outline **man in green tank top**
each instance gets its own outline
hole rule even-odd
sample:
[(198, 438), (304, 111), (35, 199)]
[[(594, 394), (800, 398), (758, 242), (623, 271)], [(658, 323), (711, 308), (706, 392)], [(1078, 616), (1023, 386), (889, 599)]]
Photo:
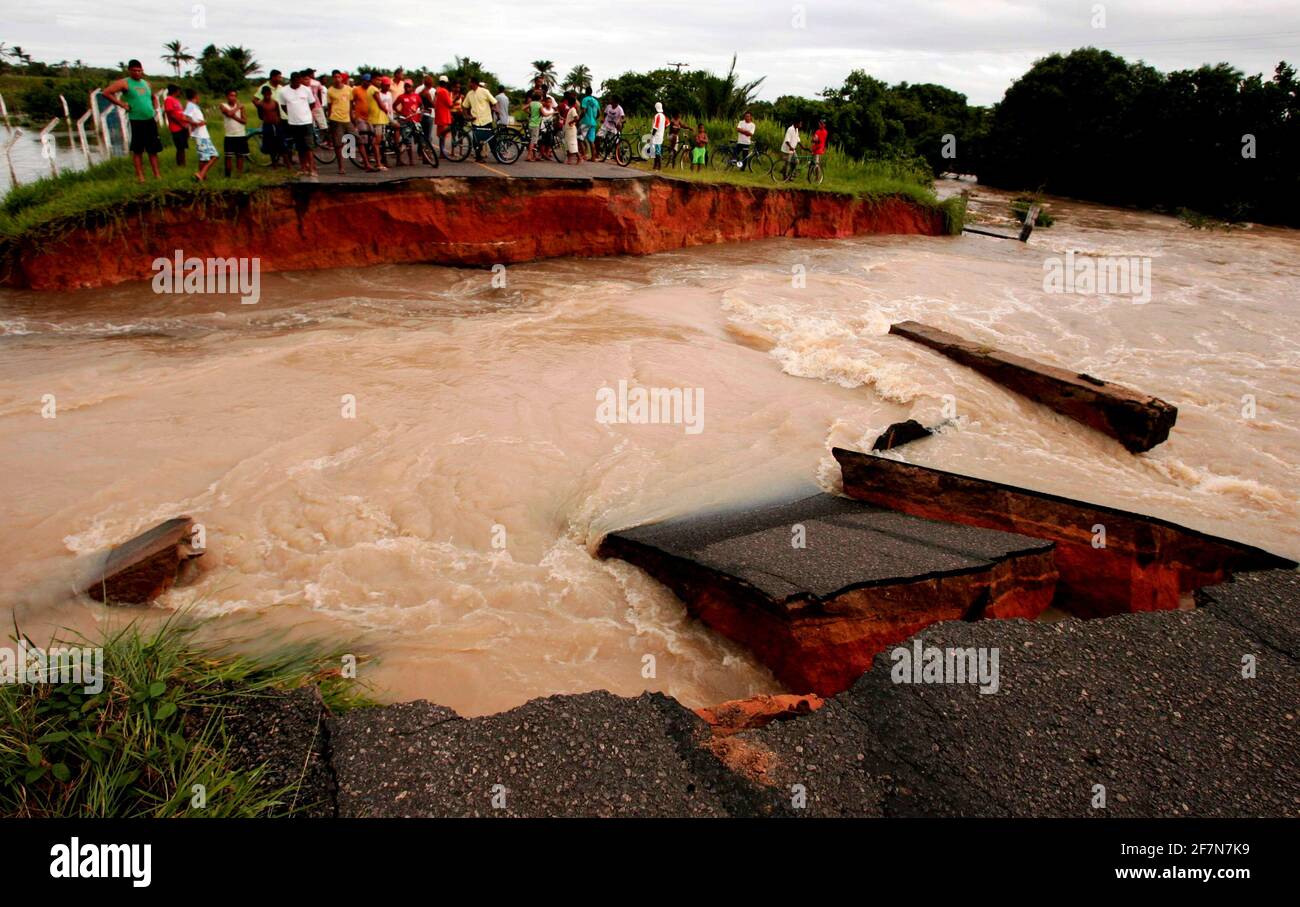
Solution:
[(130, 149), (138, 182), (144, 182), (142, 162), (143, 154), (148, 153), (154, 179), (160, 179), (158, 155), (163, 148), (158, 134), (151, 85), (145, 80), (142, 64), (134, 59), (129, 61), (127, 76), (112, 83), (103, 90), (103, 95), (110, 101), (127, 112), (130, 128)]

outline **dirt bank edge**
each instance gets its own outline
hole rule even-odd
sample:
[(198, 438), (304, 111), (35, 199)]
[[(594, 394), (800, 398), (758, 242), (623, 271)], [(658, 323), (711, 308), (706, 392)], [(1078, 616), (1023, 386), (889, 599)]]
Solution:
[(869, 234), (948, 235), (950, 214), (944, 206), (928, 206), (902, 196), (861, 197), (822, 191), (774, 189), (647, 177), (632, 179), (513, 179), (493, 177), (414, 178), (375, 185), (296, 183), (244, 193), (124, 207), (103, 218), (83, 216), (77, 222), (4, 242), (0, 272), (6, 285), (39, 290), (65, 290), (98, 287), (153, 278), (158, 258), (257, 258), (264, 272), (350, 267), (397, 262), (419, 262), (461, 266), (489, 266), (556, 257), (646, 254), (700, 245), (778, 237), (841, 238)]

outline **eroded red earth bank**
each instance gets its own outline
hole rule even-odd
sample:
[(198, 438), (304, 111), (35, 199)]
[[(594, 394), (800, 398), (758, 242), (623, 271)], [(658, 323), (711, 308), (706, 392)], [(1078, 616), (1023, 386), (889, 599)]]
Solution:
[(944, 212), (899, 198), (867, 199), (824, 192), (777, 190), (663, 179), (507, 179), (488, 177), (415, 179), (379, 184), (296, 184), (222, 202), (143, 209), (113, 223), (75, 230), (55, 240), (20, 244), (10, 254), (5, 276), (9, 284), (43, 290), (69, 290), (152, 278), (154, 259), (182, 252), (186, 258), (258, 257), (262, 271), (320, 269), (397, 262), (418, 262), (479, 266), (555, 257), (645, 254), (706, 244), (777, 237), (840, 238), (873, 233), (944, 235)]

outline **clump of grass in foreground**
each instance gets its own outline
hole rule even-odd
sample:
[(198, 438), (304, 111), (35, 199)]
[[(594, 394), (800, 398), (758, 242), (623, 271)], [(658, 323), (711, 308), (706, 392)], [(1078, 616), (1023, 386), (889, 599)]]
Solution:
[(247, 195), (259, 189), (284, 182), (289, 178), (287, 172), (261, 169), (246, 170), (245, 176), (223, 177), (218, 163), (204, 184), (193, 179), (193, 165), (182, 169), (160, 155), (161, 180), (153, 180), (145, 160), (146, 183), (137, 183), (130, 157), (116, 158), (82, 170), (62, 172), (58, 177), (48, 177), (15, 187), (0, 200), (0, 239), (43, 238), (50, 232), (82, 225), (93, 219), (104, 221), (120, 215), (132, 206), (197, 203), (226, 196)]
[[(0, 815), (27, 817), (212, 817), (284, 815), (302, 807), (295, 784), (272, 790), (264, 781), (262, 768), (236, 767), (223, 717), (226, 710), (272, 691), (316, 684), (326, 705), (335, 712), (368, 703), (354, 682), (342, 679), (338, 670), (340, 654), (313, 643), (287, 643), (255, 656), (199, 645), (194, 637), (201, 624), (173, 618), (150, 630), (134, 622), (98, 641), (79, 640), (61, 644), (103, 647), (104, 685), (99, 694), (86, 694), (84, 684), (0, 684)], [(206, 787), (205, 808), (190, 807), (195, 783)]]

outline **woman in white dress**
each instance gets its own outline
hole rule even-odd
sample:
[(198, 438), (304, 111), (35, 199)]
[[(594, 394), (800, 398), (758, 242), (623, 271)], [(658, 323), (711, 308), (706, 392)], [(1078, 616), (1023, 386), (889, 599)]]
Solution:
[(576, 165), (581, 163), (578, 138), (578, 124), (580, 117), (580, 111), (575, 93), (571, 91), (565, 94), (566, 107), (564, 123), (564, 137), (567, 155), (567, 164)]

